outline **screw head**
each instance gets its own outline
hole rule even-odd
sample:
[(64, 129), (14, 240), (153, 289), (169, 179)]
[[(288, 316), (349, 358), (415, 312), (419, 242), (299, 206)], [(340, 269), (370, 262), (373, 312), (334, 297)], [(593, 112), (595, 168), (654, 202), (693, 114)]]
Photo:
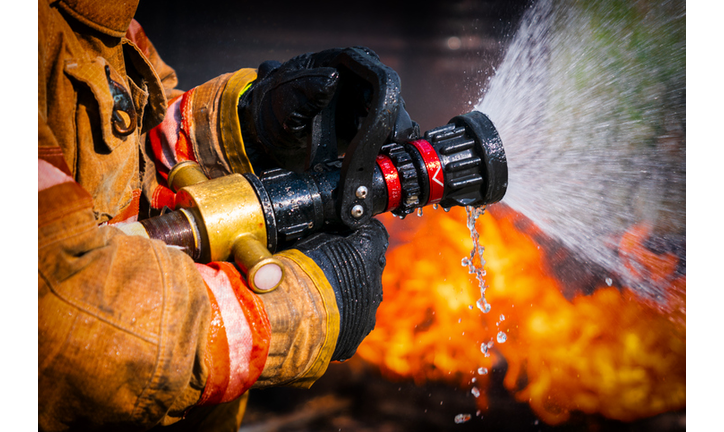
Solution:
[(364, 213), (364, 209), (360, 204), (353, 206), (351, 210), (351, 215), (355, 218), (361, 218)]
[(365, 199), (368, 193), (368, 189), (364, 186), (359, 186), (356, 191), (355, 194), (357, 198), (361, 199)]

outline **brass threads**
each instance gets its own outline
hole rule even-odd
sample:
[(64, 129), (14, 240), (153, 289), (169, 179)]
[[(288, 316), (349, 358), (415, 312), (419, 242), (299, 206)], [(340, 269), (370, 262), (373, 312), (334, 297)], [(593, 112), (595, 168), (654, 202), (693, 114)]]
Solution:
[(188, 221), (192, 231), (194, 246), (195, 253), (194, 258), (198, 259), (200, 257), (201, 245), (201, 235), (199, 231), (198, 224), (192, 212), (186, 209), (181, 208), (180, 211), (186, 218)]

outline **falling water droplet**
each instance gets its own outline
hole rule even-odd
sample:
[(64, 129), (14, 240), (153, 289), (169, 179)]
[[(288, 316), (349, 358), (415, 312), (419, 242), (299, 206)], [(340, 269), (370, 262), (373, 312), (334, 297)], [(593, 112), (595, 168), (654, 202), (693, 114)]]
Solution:
[(612, 285), (613, 282), (611, 278), (606, 278), (605, 281), (608, 286), (612, 286)]
[(437, 204), (433, 204), (432, 207), (435, 211), (436, 210), (439, 208), (439, 205)]
[(449, 212), (450, 210), (450, 208), (444, 208), (445, 213), (446, 212)]
[(475, 383), (477, 380), (474, 376), (471, 380), (472, 383)]
[(488, 373), (488, 369), (484, 367), (479, 367), (477, 371), (479, 375), (486, 375)]
[(476, 398), (480, 396), (480, 392), (478, 388), (477, 387), (473, 387), (471, 390), (471, 392)]
[(497, 336), (497, 339), (498, 343), (504, 343), (507, 339), (507, 338), (506, 334), (502, 331), (500, 331)]
[(456, 424), (461, 424), (466, 422), (470, 420), (471, 416), (470, 414), (459, 414), (457, 415), (456, 415), (454, 420)]
[(470, 263), (470, 262), (469, 258), (465, 257), (461, 260), (461, 266), (466, 267), (468, 267)]
[(481, 352), (483, 353), (485, 357), (489, 357), (490, 355), (488, 351), (489, 351), (489, 349), (487, 343), (482, 343), (480, 349), (481, 347)]
[(499, 319), (501, 322), (505, 320), (505, 317), (502, 313), (499, 318)]
[(488, 313), (491, 309), (491, 304), (487, 303), (485, 299), (481, 297), (476, 303), (477, 307), (484, 313)]
[(417, 208), (416, 214), (418, 217), (422, 217), (423, 215), (423, 208), (421, 207), (419, 208)]

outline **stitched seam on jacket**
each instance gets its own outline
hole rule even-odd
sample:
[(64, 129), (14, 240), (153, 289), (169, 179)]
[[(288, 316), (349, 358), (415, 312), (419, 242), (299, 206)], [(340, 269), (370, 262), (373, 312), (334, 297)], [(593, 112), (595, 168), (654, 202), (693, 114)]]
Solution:
[(80, 312), (85, 313), (95, 318), (124, 332), (134, 336), (146, 342), (157, 345), (158, 341), (154, 339), (157, 335), (151, 335), (154, 337), (144, 336), (127, 328), (111, 319), (110, 319), (92, 311), (95, 308), (82, 302), (77, 302), (63, 295), (56, 289), (55, 284), (51, 282), (50, 278), (40, 269), (38, 269), (39, 275), (44, 279), (52, 293), (65, 302), (79, 310)]
[(63, 217), (79, 211), (83, 210), (92, 206), (93, 202), (91, 198), (85, 198), (85, 199), (78, 201), (73, 205), (69, 206), (65, 206), (53, 212), (45, 213), (39, 221), (38, 227), (40, 228), (55, 222)]
[[(159, 337), (156, 343), (157, 347), (157, 355), (153, 373), (151, 378), (139, 396), (132, 412), (131, 419), (136, 420), (141, 414), (141, 408), (145, 408), (148, 404), (151, 398), (146, 394), (150, 389), (158, 384), (160, 364), (164, 351), (164, 325), (167, 313), (167, 283), (165, 275), (157, 249), (152, 247), (155, 256), (158, 269), (162, 279), (163, 294), (162, 299), (162, 314), (159, 327)], [(146, 402), (143, 402), (145, 398)]]
[(74, 236), (91, 231), (99, 228), (95, 225), (85, 224), (86, 226), (81, 225), (80, 227), (73, 229), (62, 230), (61, 232), (57, 233), (55, 237), (49, 235), (45, 236), (48, 240), (42, 243), (41, 243), (39, 239), (39, 250), (50, 246), (54, 244)]

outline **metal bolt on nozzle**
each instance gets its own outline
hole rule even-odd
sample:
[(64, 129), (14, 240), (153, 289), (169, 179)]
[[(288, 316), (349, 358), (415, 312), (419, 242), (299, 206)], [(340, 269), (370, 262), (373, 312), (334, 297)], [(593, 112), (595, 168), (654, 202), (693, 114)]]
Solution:
[(351, 215), (355, 218), (361, 218), (364, 213), (364, 209), (360, 204), (353, 206), (351, 210)]
[(360, 199), (364, 199), (366, 198), (368, 193), (368, 189), (364, 186), (359, 186), (356, 191), (355, 193), (356, 197)]

